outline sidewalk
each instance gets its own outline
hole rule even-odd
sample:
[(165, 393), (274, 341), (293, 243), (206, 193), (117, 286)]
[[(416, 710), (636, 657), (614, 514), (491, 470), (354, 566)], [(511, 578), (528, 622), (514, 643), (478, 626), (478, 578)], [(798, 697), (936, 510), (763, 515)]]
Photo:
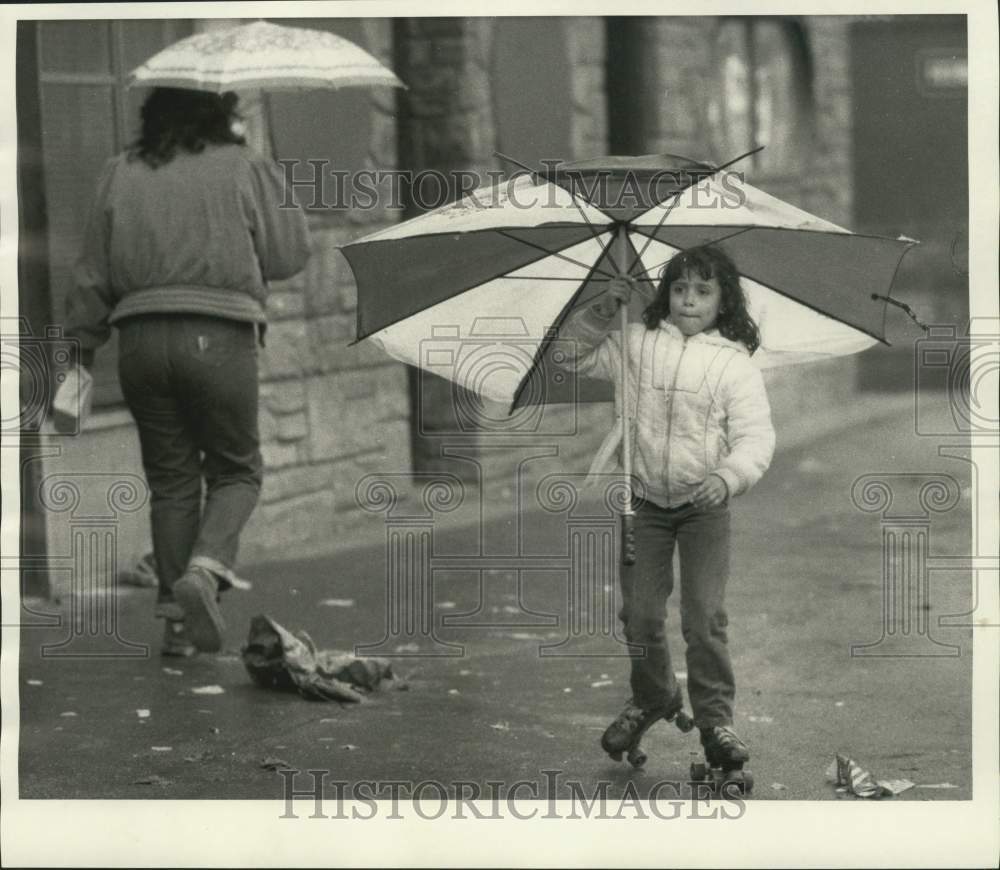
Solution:
[[(324, 558), (256, 566), (246, 572), (254, 590), (226, 596), (229, 631), (223, 654), (170, 662), (157, 656), (161, 624), (152, 618), (152, 590), (133, 590), (117, 598), (118, 656), (91, 659), (106, 638), (73, 639), (68, 658), (42, 651), (68, 637), (72, 617), (108, 616), (62, 606), (63, 625), (21, 631), (20, 791), (23, 798), (270, 798), (281, 813), (282, 777), (260, 764), (274, 757), (299, 770), (328, 769), (340, 780), (532, 781), (547, 789), (543, 770), (556, 770), (588, 791), (608, 782), (610, 799), (665, 779), (682, 782), (699, 754), (696, 737), (660, 725), (644, 741), (650, 760), (644, 773), (610, 761), (597, 747), (598, 736), (627, 696), (627, 664), (617, 638), (598, 629), (615, 623), (608, 599), (598, 591), (589, 612), (569, 608), (566, 517), (542, 511), (514, 519), (499, 513), (489, 515), (480, 536), (470, 535), (468, 521), (436, 525), (419, 564), (436, 566), (432, 584), (412, 581), (407, 594), (428, 596), (434, 606), (425, 612), (416, 596), (401, 612), (392, 611), (392, 556), (380, 518), (357, 545)], [(878, 640), (881, 615), (881, 535), (878, 517), (859, 511), (850, 501), (851, 482), (866, 471), (942, 469), (934, 444), (914, 437), (910, 404), (875, 397), (838, 426), (787, 436), (768, 476), (734, 510), (733, 561), (737, 569), (729, 592), (730, 636), (739, 685), (736, 728), (751, 744), (758, 799), (829, 800), (837, 798), (823, 774), (836, 752), (848, 753), (879, 777), (908, 778), (921, 784), (896, 800), (965, 799), (971, 797), (970, 632), (962, 628), (939, 629), (933, 652), (955, 648), (960, 654), (906, 659), (850, 656), (850, 645)], [(317, 703), (257, 688), (250, 681), (237, 654), (252, 616), (262, 611), (292, 630), (306, 629), (320, 648), (373, 644), (363, 653), (389, 654), (407, 690), (388, 689), (355, 706)], [(959, 554), (968, 544), (968, 504), (942, 516), (934, 530), (934, 550)], [(968, 585), (956, 582), (934, 593), (934, 614), (962, 613), (970, 609)], [(679, 669), (683, 667), (673, 601), (668, 628)], [(433, 633), (405, 620), (432, 611)], [(953, 461), (945, 470), (966, 485), (969, 473)], [(222, 694), (198, 694), (205, 686), (219, 686)]]
[[(821, 413), (790, 420), (774, 419), (777, 435), (776, 459), (807, 447), (810, 443), (827, 438), (832, 438), (844, 432), (872, 425), (888, 419), (912, 418), (914, 407), (913, 395), (898, 392), (859, 394), (857, 401), (846, 407), (830, 407)], [(435, 528), (443, 530), (457, 530), (480, 525), (483, 521), (477, 487), (468, 487), (466, 502), (460, 509), (439, 515), (435, 520)], [(348, 550), (378, 548), (385, 541), (385, 526), (381, 518), (373, 517), (372, 521), (356, 529), (356, 533), (340, 549)], [(537, 478), (527, 477), (523, 482), (526, 488), (537, 484)]]

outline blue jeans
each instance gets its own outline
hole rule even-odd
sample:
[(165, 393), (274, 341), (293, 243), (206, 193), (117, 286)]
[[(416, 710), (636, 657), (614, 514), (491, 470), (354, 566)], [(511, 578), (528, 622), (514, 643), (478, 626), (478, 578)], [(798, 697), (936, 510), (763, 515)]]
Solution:
[(639, 501), (635, 521), (636, 563), (622, 568), (621, 579), (623, 605), (619, 614), (631, 652), (631, 685), (634, 703), (643, 708), (654, 708), (668, 704), (678, 691), (665, 633), (667, 600), (674, 587), (673, 560), (675, 545), (679, 548), (681, 591), (681, 633), (686, 644), (687, 686), (695, 723), (699, 728), (731, 724), (735, 686), (727, 643), (728, 618), (723, 603), (729, 573), (730, 519), (728, 505), (700, 511), (691, 505), (667, 510), (647, 501)]
[(151, 493), (152, 541), (159, 579), (158, 612), (170, 616), (173, 584), (192, 562), (212, 571), (225, 589), (236, 559), (240, 534), (258, 500), (263, 470), (258, 431), (258, 381), (256, 331), (253, 324), (203, 316), (181, 314), (136, 316), (119, 322), (119, 375), (124, 398), (137, 424), (144, 470)]

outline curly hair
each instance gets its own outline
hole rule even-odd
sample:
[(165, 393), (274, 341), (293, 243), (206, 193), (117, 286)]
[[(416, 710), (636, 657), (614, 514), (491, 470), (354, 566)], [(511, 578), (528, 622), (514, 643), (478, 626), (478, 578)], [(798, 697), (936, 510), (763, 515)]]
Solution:
[(202, 152), (207, 144), (246, 144), (244, 137), (234, 132), (231, 125), (241, 117), (236, 113), (237, 95), (230, 91), (222, 95), (189, 89), (158, 87), (146, 98), (141, 110), (141, 135), (128, 149), (129, 159), (140, 159), (154, 169), (171, 161), (179, 150), (195, 153)]
[(670, 286), (688, 270), (694, 271), (706, 280), (715, 277), (718, 281), (722, 294), (719, 311), (715, 326), (722, 336), (730, 340), (742, 342), (752, 355), (760, 345), (760, 331), (748, 311), (746, 297), (740, 282), (739, 272), (731, 259), (721, 249), (707, 245), (683, 250), (674, 256), (666, 265), (661, 274), (656, 296), (643, 313), (643, 321), (648, 329), (655, 329), (670, 312)]

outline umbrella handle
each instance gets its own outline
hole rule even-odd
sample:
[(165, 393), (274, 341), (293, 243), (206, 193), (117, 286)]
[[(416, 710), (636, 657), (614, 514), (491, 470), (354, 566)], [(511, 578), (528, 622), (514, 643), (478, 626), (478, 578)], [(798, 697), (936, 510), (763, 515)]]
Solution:
[(634, 521), (635, 517), (630, 507), (621, 517), (622, 563), (627, 566), (634, 565), (636, 561), (636, 551)]

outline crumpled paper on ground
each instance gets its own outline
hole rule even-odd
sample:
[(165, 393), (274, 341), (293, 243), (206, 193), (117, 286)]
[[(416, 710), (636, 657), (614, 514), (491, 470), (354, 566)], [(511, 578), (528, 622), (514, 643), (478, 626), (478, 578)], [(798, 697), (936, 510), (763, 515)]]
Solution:
[(308, 700), (359, 702), (364, 698), (361, 693), (375, 690), (385, 680), (394, 679), (390, 662), (381, 658), (358, 658), (348, 653), (331, 650), (318, 650), (310, 637), (303, 631), (293, 634), (265, 615), (258, 615), (252, 619), (247, 642), (242, 648), (242, 660), (249, 674), (257, 684), (265, 688), (298, 692)]
[(865, 770), (854, 760), (846, 756), (838, 754), (827, 770), (826, 775), (829, 781), (859, 797), (876, 799), (887, 796), (893, 796), (914, 787), (914, 783), (906, 779), (892, 780), (875, 780), (871, 773)]

